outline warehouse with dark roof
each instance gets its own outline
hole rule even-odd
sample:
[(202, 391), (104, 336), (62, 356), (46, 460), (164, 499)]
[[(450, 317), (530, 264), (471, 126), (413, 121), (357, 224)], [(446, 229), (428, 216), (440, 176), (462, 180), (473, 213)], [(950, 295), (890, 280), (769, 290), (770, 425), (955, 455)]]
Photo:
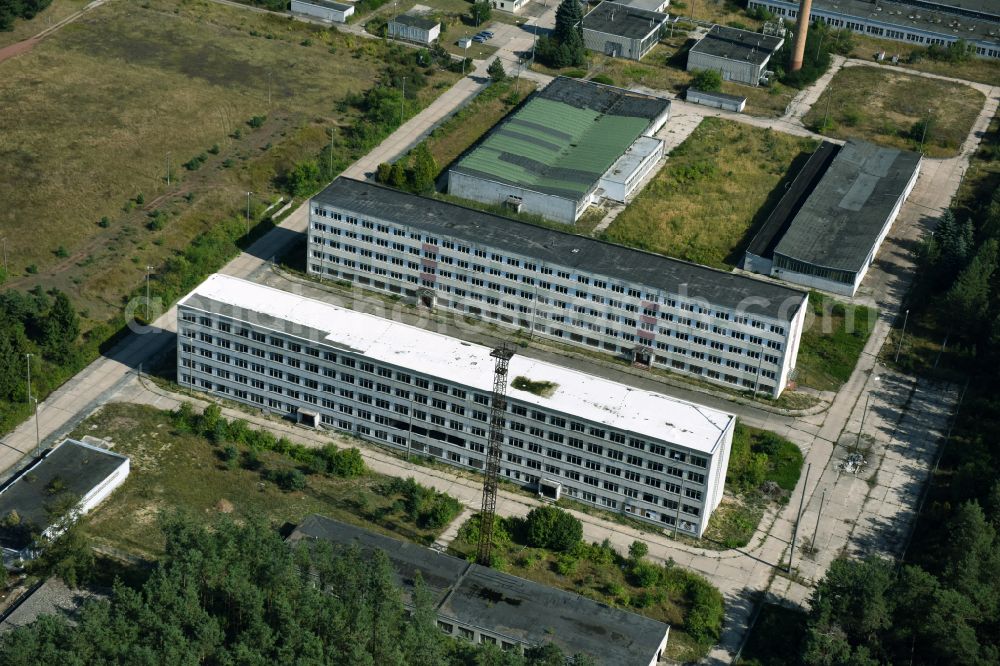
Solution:
[(639, 60), (644, 56), (659, 42), (661, 34), (668, 19), (667, 14), (608, 1), (604, 1), (586, 15), (582, 23), (584, 44), (589, 50), (615, 57)]
[(852, 138), (839, 151), (830, 144), (824, 144), (802, 170), (772, 215), (750, 245), (744, 258), (744, 267), (748, 270), (765, 273), (789, 282), (848, 296), (855, 294), (919, 175), (921, 156), (914, 152), (882, 147)]
[[(502, 121), (448, 172), (448, 190), (451, 195), (492, 205), (509, 206), (521, 212), (536, 214), (557, 222), (574, 223), (590, 204), (607, 195), (601, 180), (606, 176), (630, 183), (629, 195), (658, 162), (663, 150), (663, 141), (637, 142), (641, 137), (651, 137), (669, 120), (670, 100), (587, 81), (559, 77), (530, 99), (517, 111)], [(613, 173), (616, 161), (631, 150), (642, 154), (633, 161), (635, 172), (629, 174)]]
[(711, 28), (708, 34), (690, 49), (686, 67), (687, 71), (711, 70), (720, 72), (723, 80), (757, 86), (768, 67), (772, 55), (780, 49), (784, 42), (782, 38), (741, 29), (716, 25)]
[(479, 643), (492, 643), (504, 650), (520, 650), (552, 642), (568, 655), (587, 654), (600, 664), (654, 666), (660, 658), (668, 640), (669, 625), (568, 592), (523, 579), (420, 546), (402, 541), (318, 515), (310, 515), (287, 537), (290, 544), (324, 541), (343, 548), (357, 547), (364, 553), (383, 550), (395, 570), (405, 604), (412, 607), (412, 592), (417, 571), (432, 595), (440, 629), (447, 635)]

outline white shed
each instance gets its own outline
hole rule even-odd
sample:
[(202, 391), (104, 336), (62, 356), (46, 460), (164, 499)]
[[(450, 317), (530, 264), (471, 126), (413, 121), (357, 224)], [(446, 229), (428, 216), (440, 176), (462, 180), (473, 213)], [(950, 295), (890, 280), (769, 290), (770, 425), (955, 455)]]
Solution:
[(438, 39), (440, 32), (440, 22), (423, 15), (406, 13), (395, 17), (388, 21), (388, 33), (389, 37), (422, 44), (430, 44)]
[(291, 0), (291, 12), (333, 23), (345, 23), (348, 17), (354, 14), (355, 8), (353, 4), (336, 2), (328, 0)]

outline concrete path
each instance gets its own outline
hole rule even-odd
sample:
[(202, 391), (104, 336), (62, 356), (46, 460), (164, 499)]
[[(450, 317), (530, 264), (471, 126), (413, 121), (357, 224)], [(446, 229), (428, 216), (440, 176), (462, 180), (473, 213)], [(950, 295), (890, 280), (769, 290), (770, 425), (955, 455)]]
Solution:
[(432, 547), (443, 552), (447, 551), (450, 545), (458, 535), (460, 528), (474, 516), (479, 511), (471, 506), (466, 506), (462, 511), (447, 527), (439, 536), (435, 541)]

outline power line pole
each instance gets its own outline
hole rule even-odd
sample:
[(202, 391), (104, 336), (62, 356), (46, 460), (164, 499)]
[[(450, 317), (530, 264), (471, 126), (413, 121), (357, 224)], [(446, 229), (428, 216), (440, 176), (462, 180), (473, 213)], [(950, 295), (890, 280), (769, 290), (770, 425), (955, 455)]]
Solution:
[(147, 323), (151, 322), (150, 315), (150, 274), (153, 267), (147, 264), (146, 269), (146, 297), (145, 301), (146, 319)]
[(800, 502), (795, 524), (793, 530), (793, 535), (791, 544), (791, 548), (787, 570), (787, 573), (791, 573), (793, 564), (794, 557), (797, 538), (797, 534), (804, 506), (804, 498), (806, 493), (811, 467), (811, 463), (809, 463), (806, 472), (802, 492), (800, 498)]
[(3, 244), (3, 252), (4, 270), (5, 274), (9, 272), (8, 266), (7, 251), (7, 239), (5, 236), (2, 240)]
[(32, 353), (26, 353), (27, 381), (27, 392), (26, 403), (30, 404), (32, 398), (31, 393), (31, 361)]
[(405, 85), (406, 77), (402, 77), (402, 90), (401, 101), (400, 122), (399, 124), (401, 128), (403, 124), (404, 113), (405, 99)]
[(38, 402), (37, 398), (33, 398), (34, 402), (35, 427), (36, 431), (36, 441), (35, 456), (38, 456), (40, 453), (40, 428), (39, 423)]
[(500, 466), (500, 457), (504, 434), (504, 420), (506, 409), (506, 393), (509, 361), (515, 352), (505, 341), (501, 346), (494, 349), (490, 355), (495, 359), (494, 382), (491, 403), (487, 455), (486, 459), (480, 520), (480, 531), (477, 552), (477, 562), (486, 567), (491, 565), (492, 537), (495, 520), (496, 501)]
[(170, 152), (167, 152), (165, 156), (166, 168), (166, 181), (168, 188), (170, 185)]

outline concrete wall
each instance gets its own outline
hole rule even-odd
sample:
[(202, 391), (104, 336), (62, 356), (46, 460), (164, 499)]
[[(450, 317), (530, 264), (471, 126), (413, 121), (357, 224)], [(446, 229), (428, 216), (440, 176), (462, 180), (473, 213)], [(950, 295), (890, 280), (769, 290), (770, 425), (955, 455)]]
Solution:
[(355, 7), (351, 4), (348, 9), (342, 12), (334, 9), (306, 2), (302, 0), (291, 0), (291, 12), (306, 15), (326, 21), (338, 23), (345, 23), (347, 18), (354, 14)]
[(763, 275), (771, 275), (773, 264), (772, 260), (747, 252), (745, 254), (742, 268), (747, 271)]
[(438, 39), (440, 32), (440, 24), (435, 25), (434, 27), (428, 30), (395, 22), (390, 20), (388, 23), (388, 31), (389, 37), (424, 44), (429, 44)]
[(754, 86), (759, 85), (760, 76), (767, 66), (767, 61), (760, 65), (745, 61), (732, 60), (698, 52), (689, 51), (686, 69), (690, 72), (698, 70), (715, 70), (721, 73), (723, 80), (736, 82)]
[(521, 197), (522, 203), (521, 212), (536, 214), (557, 222), (572, 224), (591, 201), (588, 196), (578, 201), (534, 191), (512, 185), (480, 178), (451, 170), (448, 175), (448, 193), (463, 198), (491, 205), (503, 205), (509, 196)]

